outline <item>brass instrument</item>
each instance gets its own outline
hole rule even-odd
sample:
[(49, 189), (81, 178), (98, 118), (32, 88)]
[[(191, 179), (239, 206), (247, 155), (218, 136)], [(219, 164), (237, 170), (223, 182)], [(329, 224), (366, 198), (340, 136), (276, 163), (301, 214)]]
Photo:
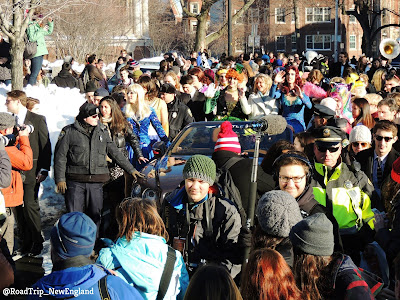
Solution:
[(382, 40), (379, 46), (379, 48), (381, 55), (388, 59), (393, 59), (397, 57), (400, 53), (400, 45), (398, 41), (393, 39), (387, 38)]

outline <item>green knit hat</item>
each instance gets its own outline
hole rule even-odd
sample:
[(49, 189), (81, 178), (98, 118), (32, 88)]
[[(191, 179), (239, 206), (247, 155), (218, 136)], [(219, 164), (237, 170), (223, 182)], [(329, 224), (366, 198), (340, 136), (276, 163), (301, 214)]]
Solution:
[(183, 169), (183, 178), (185, 179), (194, 178), (203, 180), (213, 186), (216, 176), (216, 166), (213, 160), (207, 156), (201, 155), (195, 155), (188, 159)]

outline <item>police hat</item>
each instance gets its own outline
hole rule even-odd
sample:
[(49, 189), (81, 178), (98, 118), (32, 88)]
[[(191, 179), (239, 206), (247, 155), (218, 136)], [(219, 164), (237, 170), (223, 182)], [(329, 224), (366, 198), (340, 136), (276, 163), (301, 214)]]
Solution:
[(332, 126), (323, 126), (319, 128), (318, 128), (313, 131), (313, 134), (315, 138), (315, 142), (318, 143), (328, 143), (334, 145), (341, 142), (345, 138), (345, 134), (340, 128)]
[(328, 107), (320, 104), (315, 104), (314, 107), (314, 115), (318, 116), (322, 118), (329, 119), (335, 117), (336, 114), (337, 113)]

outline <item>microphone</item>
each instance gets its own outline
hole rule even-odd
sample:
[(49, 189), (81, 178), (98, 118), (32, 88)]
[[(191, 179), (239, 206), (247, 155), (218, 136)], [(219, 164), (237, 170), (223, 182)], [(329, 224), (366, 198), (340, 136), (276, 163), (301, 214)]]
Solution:
[(285, 118), (279, 115), (268, 115), (263, 117), (258, 120), (254, 121), (250, 124), (245, 126), (247, 127), (245, 128), (251, 128), (259, 132), (260, 133), (266, 133), (269, 135), (277, 135), (282, 133), (286, 130), (287, 123)]

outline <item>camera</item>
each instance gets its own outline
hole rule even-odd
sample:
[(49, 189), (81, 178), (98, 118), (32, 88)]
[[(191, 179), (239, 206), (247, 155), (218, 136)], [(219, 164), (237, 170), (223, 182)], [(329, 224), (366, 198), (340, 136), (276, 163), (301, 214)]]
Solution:
[(10, 146), (14, 146), (16, 143), (17, 136), (13, 134), (5, 135), (5, 136), (0, 134), (0, 143), (1, 143), (6, 147)]
[(28, 125), (22, 124), (24, 125), (17, 125), (19, 124), (15, 125), (14, 130), (15, 128), (14, 133), (17, 134), (18, 134), (19, 131), (22, 131), (26, 129), (27, 127), (28, 129), (29, 134), (31, 134), (34, 130), (34, 126), (29, 124)]

